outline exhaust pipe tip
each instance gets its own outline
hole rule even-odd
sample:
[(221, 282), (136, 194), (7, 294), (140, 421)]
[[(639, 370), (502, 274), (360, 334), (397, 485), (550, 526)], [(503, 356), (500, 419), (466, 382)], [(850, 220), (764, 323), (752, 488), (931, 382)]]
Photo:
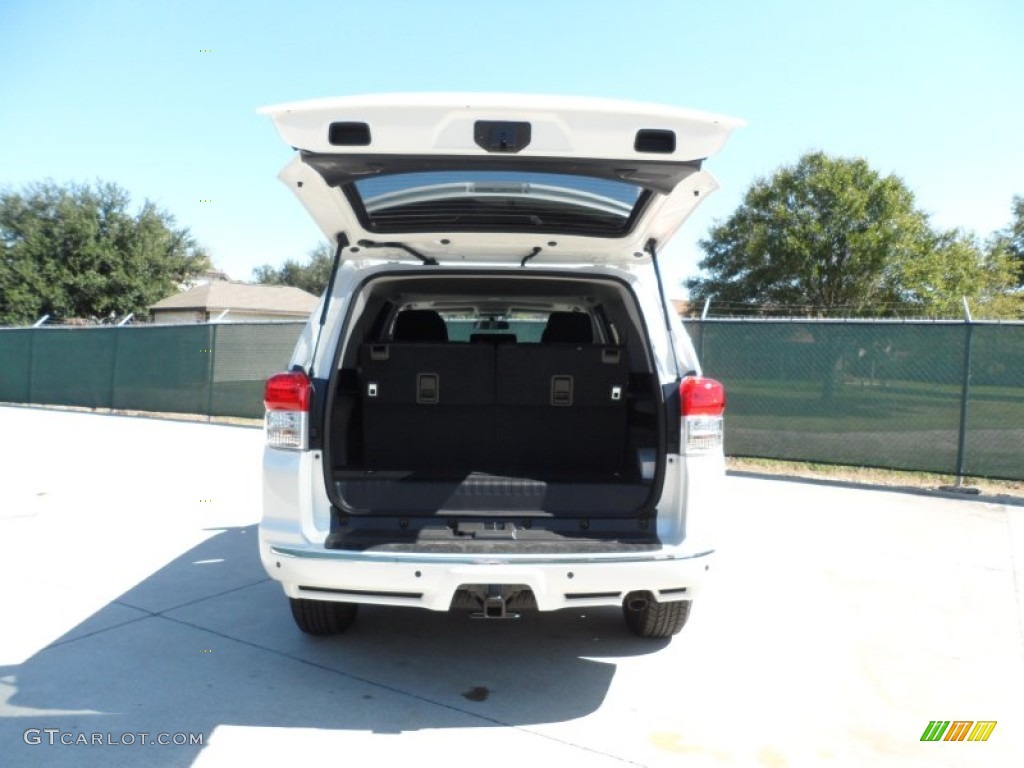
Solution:
[(651, 593), (643, 591), (635, 591), (627, 594), (624, 600), (624, 608), (631, 612), (641, 612), (648, 608), (653, 598)]

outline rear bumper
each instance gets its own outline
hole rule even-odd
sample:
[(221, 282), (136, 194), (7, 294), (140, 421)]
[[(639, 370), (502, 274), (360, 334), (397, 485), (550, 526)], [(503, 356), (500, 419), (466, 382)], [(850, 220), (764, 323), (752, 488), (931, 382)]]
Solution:
[(468, 585), (522, 586), (530, 589), (540, 610), (547, 611), (583, 606), (618, 606), (629, 591), (650, 591), (659, 602), (690, 600), (697, 595), (709, 569), (712, 552), (691, 553), (664, 549), (655, 553), (623, 555), (589, 555), (540, 558), (514, 555), (488, 556), (394, 554), (380, 555), (269, 543), (261, 537), (261, 559), (270, 577), (281, 583), (288, 597), (423, 608), (440, 611), (448, 610), (458, 588)]

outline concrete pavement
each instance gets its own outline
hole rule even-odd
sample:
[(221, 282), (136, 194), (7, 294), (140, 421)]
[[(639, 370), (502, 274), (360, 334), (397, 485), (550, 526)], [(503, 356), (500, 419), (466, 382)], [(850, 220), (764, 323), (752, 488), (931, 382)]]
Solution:
[[(1024, 506), (731, 476), (721, 510), (720, 548), (711, 583), (683, 633), (669, 643), (632, 638), (614, 609), (531, 614), (515, 622), (478, 622), (461, 615), (365, 607), (352, 631), (332, 639), (309, 638), (293, 627), (284, 596), (259, 566), (256, 544), (262, 433), (255, 429), (7, 407), (0, 408), (0, 766), (109, 766), (367, 764), (651, 766), (1008, 766), (1024, 764)], [(997, 720), (988, 742), (920, 742), (930, 720)]]

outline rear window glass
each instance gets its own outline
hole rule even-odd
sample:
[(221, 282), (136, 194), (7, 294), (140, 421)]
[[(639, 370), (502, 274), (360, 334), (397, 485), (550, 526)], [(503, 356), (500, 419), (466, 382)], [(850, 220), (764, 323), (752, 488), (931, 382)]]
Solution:
[(441, 313), (447, 327), (449, 341), (455, 342), (486, 341), (488, 337), (500, 337), (495, 339), (513, 341), (507, 336), (515, 336), (514, 343), (535, 343), (540, 341), (547, 323), (548, 314), (540, 312), (515, 312), (498, 317), (476, 317), (461, 313), (449, 313)]
[(526, 231), (613, 236), (625, 234), (648, 196), (640, 186), (624, 182), (580, 175), (527, 172), (461, 170), (449, 172), (420, 172), (375, 176), (357, 181), (352, 184), (368, 230), (385, 233), (428, 231)]

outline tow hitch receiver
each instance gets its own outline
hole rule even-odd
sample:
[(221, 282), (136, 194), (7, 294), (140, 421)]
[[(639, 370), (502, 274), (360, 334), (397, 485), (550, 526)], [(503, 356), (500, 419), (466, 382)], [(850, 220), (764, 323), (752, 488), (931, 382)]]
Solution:
[(507, 612), (507, 606), (506, 599), (503, 595), (503, 591), (501, 585), (488, 585), (486, 595), (483, 600), (483, 611), (471, 614), (472, 618), (498, 619), (513, 618), (519, 618), (519, 614)]
[(518, 614), (508, 614), (506, 611), (506, 604), (504, 598), (500, 596), (490, 596), (485, 599), (483, 613), (478, 615), (484, 618), (518, 618)]
[(470, 614), (471, 618), (480, 619), (520, 619), (520, 614), (511, 609), (528, 608), (534, 605), (533, 595), (529, 588), (521, 585), (492, 585), (465, 585), (459, 589), (453, 605), (457, 603), (478, 609)]

